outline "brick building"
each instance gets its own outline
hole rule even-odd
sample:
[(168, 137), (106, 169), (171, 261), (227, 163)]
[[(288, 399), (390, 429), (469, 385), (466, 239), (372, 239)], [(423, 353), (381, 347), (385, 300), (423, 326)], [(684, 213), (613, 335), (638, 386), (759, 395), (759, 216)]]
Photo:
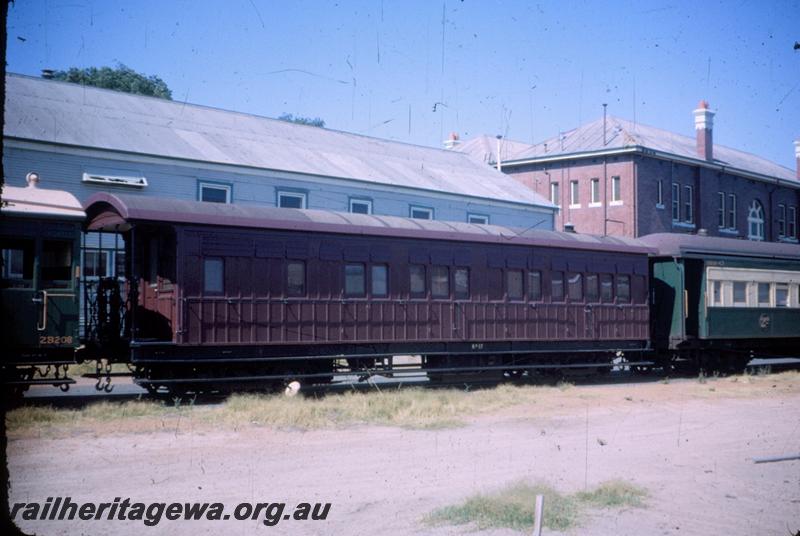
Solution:
[(703, 100), (694, 112), (695, 138), (609, 116), (587, 124), (535, 145), (497, 139), (486, 136), (455, 144), (454, 150), (468, 153), (496, 167), (499, 153), (501, 170), (560, 206), (556, 228), (571, 224), (581, 233), (635, 237), (660, 232), (698, 233), (746, 239), (797, 242), (800, 205), (800, 141), (793, 142), (798, 169), (792, 170), (755, 155), (712, 143), (714, 114)]

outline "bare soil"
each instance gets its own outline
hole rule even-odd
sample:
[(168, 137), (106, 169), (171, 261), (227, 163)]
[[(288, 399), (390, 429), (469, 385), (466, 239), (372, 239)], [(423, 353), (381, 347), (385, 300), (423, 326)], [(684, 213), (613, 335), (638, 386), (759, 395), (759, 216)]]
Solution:
[[(666, 535), (794, 534), (800, 530), (800, 460), (754, 465), (752, 458), (800, 452), (800, 373), (665, 383), (585, 386), (544, 390), (537, 402), (467, 419), (466, 427), (420, 430), (363, 425), (311, 431), (278, 430), (256, 425), (227, 429), (215, 428), (191, 417), (119, 427), (112, 421), (93, 429), (75, 428), (56, 435), (29, 433), (9, 437), (10, 502), (41, 501), (53, 496), (70, 496), (73, 501), (112, 502), (116, 496), (144, 502), (222, 502), (231, 509), (240, 502), (332, 502), (327, 521), (282, 521), (272, 528), (256, 521), (162, 521), (153, 528), (136, 521), (16, 521), (23, 530), (40, 534), (161, 534), (197, 536), (207, 534), (459, 534), (475, 530), (469, 526), (428, 526), (421, 519), (435, 508), (453, 504), (477, 492), (490, 492), (514, 481), (547, 482), (565, 494), (612, 479), (625, 479), (649, 491), (645, 507), (620, 510), (589, 510), (571, 534)], [(484, 531), (488, 534), (516, 534), (506, 529)]]

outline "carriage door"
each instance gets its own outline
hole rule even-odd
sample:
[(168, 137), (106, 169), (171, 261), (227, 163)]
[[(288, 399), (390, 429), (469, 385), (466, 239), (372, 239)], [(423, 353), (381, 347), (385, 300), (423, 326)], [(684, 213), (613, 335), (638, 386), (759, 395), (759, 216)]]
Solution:
[(176, 244), (174, 230), (170, 228), (160, 228), (142, 236), (143, 262), (142, 281), (140, 287), (140, 302), (141, 306), (137, 312), (137, 338), (165, 341), (172, 340), (175, 323), (175, 270)]
[(74, 228), (70, 228), (73, 234), (73, 239), (43, 239), (41, 245), (39, 289), (32, 301), (37, 305), (37, 330), (39, 346), (50, 347), (78, 345), (78, 335), (79, 316), (75, 274), (76, 259), (74, 253), (79, 251), (79, 245)]
[(468, 319), (470, 303), (470, 272), (469, 268), (455, 267), (453, 271), (454, 294), (455, 299), (452, 305), (452, 322), (453, 338), (457, 340), (469, 340), (470, 336)]
[(585, 275), (585, 293), (584, 318), (585, 333), (584, 336), (587, 340), (597, 340), (599, 337), (599, 331), (597, 327), (597, 313), (596, 308), (599, 304), (600, 297), (599, 282), (599, 274), (593, 273), (589, 273)]
[(4, 235), (0, 240), (0, 246), (2, 274), (0, 276), (0, 323), (2, 327), (3, 347), (35, 347), (38, 343), (38, 333), (35, 327), (40, 320), (39, 316), (40, 312), (36, 301), (38, 294), (34, 287), (35, 238), (14, 238)]

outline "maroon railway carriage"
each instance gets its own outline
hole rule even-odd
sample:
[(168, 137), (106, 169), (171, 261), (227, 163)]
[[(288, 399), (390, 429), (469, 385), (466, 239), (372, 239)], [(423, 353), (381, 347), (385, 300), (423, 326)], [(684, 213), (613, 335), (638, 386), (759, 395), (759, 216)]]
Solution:
[(209, 203), (101, 193), (87, 201), (88, 229), (125, 233), (133, 305), (128, 314), (132, 363), (137, 366), (137, 382), (150, 388), (224, 381), (243, 383), (295, 377), (327, 379), (340, 369), (387, 367), (394, 355), (419, 354), (429, 372), (477, 369), (517, 373), (551, 363), (609, 363), (619, 351), (634, 355), (649, 348), (648, 250), (632, 240), (547, 231), (320, 211)]

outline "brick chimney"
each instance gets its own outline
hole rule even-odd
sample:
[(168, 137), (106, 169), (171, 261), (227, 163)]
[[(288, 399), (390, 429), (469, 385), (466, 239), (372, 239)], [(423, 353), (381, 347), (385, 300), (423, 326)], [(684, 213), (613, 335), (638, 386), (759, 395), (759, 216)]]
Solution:
[(695, 121), (696, 137), (696, 146), (698, 157), (705, 160), (713, 161), (713, 120), (715, 113), (709, 110), (709, 105), (705, 100), (701, 100), (697, 108), (693, 112)]
[(800, 179), (800, 140), (795, 140), (797, 141), (794, 141), (795, 152), (796, 164), (796, 176), (799, 181)]

